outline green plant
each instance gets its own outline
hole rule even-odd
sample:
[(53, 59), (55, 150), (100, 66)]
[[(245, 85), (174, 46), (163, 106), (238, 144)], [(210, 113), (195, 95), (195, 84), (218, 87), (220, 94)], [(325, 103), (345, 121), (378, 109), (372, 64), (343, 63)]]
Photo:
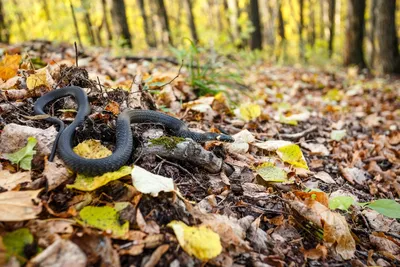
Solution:
[(225, 86), (230, 86), (235, 83), (242, 83), (241, 75), (222, 69), (222, 63), (216, 63), (214, 56), (206, 56), (206, 63), (203, 63), (202, 58), (206, 55), (207, 51), (203, 48), (196, 46), (196, 44), (189, 39), (187, 39), (191, 45), (186, 49), (178, 49), (174, 47), (170, 47), (173, 54), (174, 54), (178, 61), (182, 61), (187, 67), (189, 72), (188, 82), (195, 91), (198, 96), (206, 95), (209, 94), (214, 95), (224, 90)]

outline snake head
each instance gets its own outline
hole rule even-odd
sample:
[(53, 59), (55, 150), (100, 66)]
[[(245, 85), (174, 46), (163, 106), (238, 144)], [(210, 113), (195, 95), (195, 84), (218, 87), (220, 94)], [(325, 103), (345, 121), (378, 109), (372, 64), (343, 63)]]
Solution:
[(216, 140), (224, 142), (234, 142), (234, 138), (232, 136), (224, 134), (216, 133), (205, 133), (206, 139), (209, 141)]

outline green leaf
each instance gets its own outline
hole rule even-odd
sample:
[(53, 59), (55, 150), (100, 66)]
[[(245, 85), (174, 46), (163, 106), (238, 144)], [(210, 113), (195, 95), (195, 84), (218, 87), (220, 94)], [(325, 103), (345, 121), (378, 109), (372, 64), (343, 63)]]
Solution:
[(331, 133), (330, 137), (332, 140), (339, 141), (343, 139), (346, 135), (346, 130), (333, 130)]
[(308, 170), (308, 167), (304, 157), (301, 150), (299, 146), (295, 144), (290, 144), (288, 145), (280, 147), (277, 151), (276, 151), (278, 155), (283, 161), (288, 163), (294, 166), (306, 169)]
[(265, 181), (270, 182), (284, 182), (288, 181), (286, 172), (280, 168), (275, 166), (271, 163), (266, 163), (264, 164), (263, 164), (259, 167), (257, 167), (256, 171)]
[(107, 206), (99, 207), (90, 206), (86, 206), (81, 210), (79, 214), (83, 224), (106, 231), (111, 230), (114, 236), (120, 237), (125, 235), (129, 230), (129, 222), (127, 221), (121, 225), (119, 215), (116, 209)]
[(15, 164), (19, 165), (19, 167), (25, 170), (31, 170), (31, 164), (33, 157), (36, 153), (35, 149), (34, 151), (33, 149), (37, 143), (37, 142), (36, 138), (32, 137), (28, 137), (28, 141), (26, 146), (15, 152), (14, 153), (4, 154), (4, 158), (5, 158)]
[(30, 229), (25, 228), (21, 228), (12, 232), (6, 233), (3, 238), (3, 243), (6, 249), (6, 252), (8, 257), (15, 256), (21, 263), (25, 263), (26, 261), (24, 250), (25, 246), (33, 243), (34, 239), (32, 235), (29, 230)]
[(74, 182), (74, 184), (67, 185), (66, 187), (71, 189), (71, 188), (83, 191), (92, 191), (100, 187), (105, 185), (110, 182), (121, 178), (130, 174), (132, 170), (132, 167), (127, 166), (123, 166), (118, 170), (119, 171), (103, 173), (105, 174), (98, 176), (86, 176), (82, 174), (77, 174), (77, 176)]
[(381, 214), (391, 218), (400, 218), (400, 204), (393, 200), (389, 199), (381, 199), (374, 201), (366, 205), (367, 207), (372, 209), (376, 211)]
[(332, 210), (338, 209), (346, 211), (350, 208), (350, 206), (354, 204), (355, 202), (355, 201), (352, 197), (348, 196), (339, 196), (329, 199), (329, 208)]

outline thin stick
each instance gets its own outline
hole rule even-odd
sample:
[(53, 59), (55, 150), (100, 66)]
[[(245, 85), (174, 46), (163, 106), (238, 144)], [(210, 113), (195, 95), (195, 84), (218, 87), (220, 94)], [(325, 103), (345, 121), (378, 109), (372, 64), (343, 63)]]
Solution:
[(78, 50), (76, 42), (74, 42), (75, 52), (75, 59), (76, 63), (75, 61), (76, 67), (78, 67)]

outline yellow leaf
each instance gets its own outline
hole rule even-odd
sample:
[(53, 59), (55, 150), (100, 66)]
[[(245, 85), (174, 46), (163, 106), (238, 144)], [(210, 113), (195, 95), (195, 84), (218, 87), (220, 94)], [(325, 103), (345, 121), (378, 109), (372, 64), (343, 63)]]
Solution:
[(261, 115), (261, 108), (259, 105), (250, 103), (246, 103), (241, 105), (239, 111), (240, 109), (240, 114), (243, 119), (247, 121), (249, 121), (253, 120), (257, 118)]
[(132, 168), (128, 166), (122, 166), (118, 171), (110, 172), (105, 173), (99, 176), (86, 176), (82, 174), (77, 174), (77, 176), (73, 184), (65, 186), (68, 188), (72, 188), (83, 191), (92, 191), (100, 187), (105, 185), (110, 182), (121, 178), (130, 174), (132, 170)]
[(85, 158), (92, 159), (97, 159), (106, 157), (111, 155), (113, 153), (112, 152), (101, 144), (99, 140), (89, 139), (91, 140), (86, 140), (74, 147), (73, 151), (80, 156)]
[(50, 87), (47, 79), (48, 71), (46, 66), (45, 68), (39, 69), (35, 71), (35, 73), (30, 75), (26, 80), (27, 88), (31, 90), (37, 87), (41, 86)]
[(21, 55), (5, 55), (3, 59), (0, 63), (0, 78), (5, 81), (15, 76), (17, 73), (21, 59)]
[(210, 259), (214, 258), (219, 255), (222, 251), (222, 247), (219, 235), (210, 229), (204, 226), (194, 227), (187, 226), (185, 223), (178, 221), (172, 221), (167, 225), (173, 229), (179, 243), (182, 247), (184, 251), (190, 255), (192, 255), (201, 260), (206, 261)]
[(256, 168), (256, 171), (265, 181), (270, 182), (284, 182), (288, 181), (286, 172), (282, 169), (269, 162), (267, 162)]
[(283, 161), (288, 163), (294, 166), (306, 169), (308, 170), (308, 167), (304, 157), (301, 150), (299, 146), (295, 144), (291, 144), (289, 145), (283, 146), (281, 147), (276, 151), (279, 156)]

